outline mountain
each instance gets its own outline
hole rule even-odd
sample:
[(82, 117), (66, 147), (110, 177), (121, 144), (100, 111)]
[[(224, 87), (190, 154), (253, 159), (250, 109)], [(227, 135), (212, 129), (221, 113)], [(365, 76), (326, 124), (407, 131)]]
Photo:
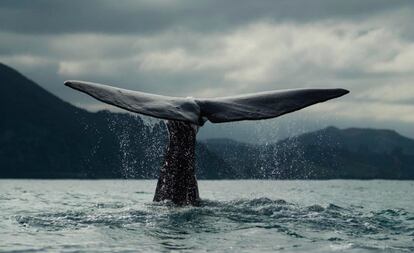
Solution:
[(363, 129), (354, 128), (340, 129), (333, 127), (329, 127), (318, 131), (304, 134), (293, 138), (289, 138), (270, 145), (253, 145), (224, 139), (218, 140), (208, 140), (203, 143), (213, 152), (224, 158), (229, 163), (238, 168), (241, 178), (278, 179), (414, 179), (414, 140), (401, 136), (397, 132), (389, 130)]
[[(163, 122), (153, 125), (147, 125), (140, 117), (129, 114), (111, 113), (107, 111), (92, 113), (73, 106), (61, 100), (15, 70), (5, 65), (0, 63), (0, 174), (0, 178), (152, 178), (156, 177), (163, 159), (166, 136), (166, 131)], [(206, 167), (220, 165), (222, 173), (232, 170), (224, 161), (199, 144), (197, 148), (200, 158), (198, 164), (198, 171), (201, 178), (215, 178), (222, 176), (215, 167)]]
[(335, 146), (338, 148), (349, 150), (350, 152), (359, 153), (388, 154), (395, 152), (401, 149), (401, 152), (407, 155), (414, 155), (414, 141), (411, 139), (403, 136), (392, 130), (373, 129), (351, 128), (340, 130), (334, 127), (328, 127), (328, 128), (312, 133), (305, 134), (299, 137), (305, 145), (309, 145), (317, 143), (326, 143), (331, 146)]
[[(0, 63), (0, 178), (156, 178), (165, 152), (167, 134), (163, 121), (149, 126), (141, 117), (125, 113), (113, 113), (106, 111), (91, 113), (61, 100), (15, 70)], [(392, 130), (360, 129), (356, 128), (342, 129), (331, 127), (266, 145), (254, 145), (227, 139), (214, 139), (198, 142), (196, 148), (197, 178), (204, 179), (331, 179), (337, 178), (350, 179), (414, 179), (414, 140), (405, 137)]]

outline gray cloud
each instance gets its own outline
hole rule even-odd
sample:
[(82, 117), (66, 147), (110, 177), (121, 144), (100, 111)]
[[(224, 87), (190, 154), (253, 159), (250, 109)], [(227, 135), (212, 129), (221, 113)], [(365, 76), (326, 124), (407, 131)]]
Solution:
[[(414, 6), (414, 1), (358, 0), (338, 1), (325, 0), (235, 1), (183, 1), (173, 0), (121, 1), (56, 1), (0, 1), (0, 61), (15, 67), (60, 97), (77, 105), (92, 109), (107, 108), (103, 104), (66, 88), (62, 84), (65, 79), (79, 79), (111, 84), (126, 88), (175, 96), (217, 96), (276, 89), (303, 87), (342, 87), (352, 90), (351, 94), (339, 100), (313, 107), (294, 115), (256, 123), (240, 123), (231, 125), (227, 131), (227, 125), (209, 125), (201, 133), (201, 137), (212, 136), (220, 137), (231, 136), (255, 140), (261, 136), (274, 137), (274, 133), (284, 136), (318, 128), (331, 124), (343, 126), (392, 127), (414, 137), (414, 132), (409, 126), (414, 123), (414, 31), (412, 27)], [(256, 131), (245, 131), (252, 128)]]
[(309, 1), (299, 0), (265, 0), (254, 2), (247, 0), (232, 1), (228, 0), (195, 1), (187, 0), (174, 0), (170, 1), (162, 0), (126, 1), (90, 0), (86, 1), (78, 0), (67, 1), (63, 0), (50, 1), (46, 0), (33, 1), (27, 0), (16, 1), (12, 0), (3, 0), (0, 4), (0, 26), (2, 30), (21, 33), (48, 34), (75, 33), (109, 33), (113, 34), (128, 33), (133, 33), (137, 34), (158, 32), (173, 27), (184, 27), (196, 30), (220, 30), (242, 26), (256, 20), (262, 20), (300, 22), (306, 22), (325, 19), (362, 19), (381, 12), (402, 8), (413, 8), (414, 2), (407, 0), (367, 0), (363, 1), (355, 0), (340, 1), (322, 0)]

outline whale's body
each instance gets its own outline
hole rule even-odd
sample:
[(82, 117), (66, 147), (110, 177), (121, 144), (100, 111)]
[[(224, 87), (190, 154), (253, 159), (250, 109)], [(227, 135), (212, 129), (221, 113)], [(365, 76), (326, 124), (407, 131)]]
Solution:
[(218, 98), (187, 98), (163, 96), (117, 88), (111, 86), (81, 81), (66, 81), (65, 85), (85, 93), (103, 102), (137, 113), (167, 120), (167, 126), (169, 134), (169, 143), (164, 163), (159, 176), (154, 201), (160, 201), (169, 200), (176, 204), (182, 205), (189, 204), (196, 204), (199, 200), (197, 181), (195, 175), (195, 144), (198, 127), (202, 126), (207, 120), (217, 123), (246, 120), (257, 120), (277, 117), (312, 105), (345, 95), (350, 91), (342, 89), (303, 89), (281, 90)]

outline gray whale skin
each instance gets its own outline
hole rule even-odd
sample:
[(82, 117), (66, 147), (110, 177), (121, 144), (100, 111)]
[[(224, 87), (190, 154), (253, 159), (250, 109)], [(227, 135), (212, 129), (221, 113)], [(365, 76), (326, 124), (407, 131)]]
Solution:
[(270, 91), (236, 96), (213, 98), (170, 97), (128, 90), (90, 82), (70, 80), (63, 83), (67, 86), (85, 93), (103, 102), (137, 113), (167, 120), (167, 127), (169, 135), (169, 141), (164, 163), (160, 172), (155, 194), (154, 201), (170, 201), (178, 205), (196, 205), (200, 200), (195, 172), (195, 147), (197, 130), (208, 120), (214, 123), (228, 122), (246, 120), (256, 120), (272, 118), (296, 111), (314, 104), (322, 102), (345, 95), (350, 91), (343, 89), (299, 89)]

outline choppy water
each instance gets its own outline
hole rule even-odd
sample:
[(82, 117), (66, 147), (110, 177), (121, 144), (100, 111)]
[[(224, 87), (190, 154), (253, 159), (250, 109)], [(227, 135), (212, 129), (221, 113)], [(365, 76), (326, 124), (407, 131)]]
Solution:
[(155, 204), (151, 202), (156, 181), (102, 181), (60, 180), (56, 181), (40, 180), (0, 180), (0, 251), (31, 252), (84, 252), (144, 252), (177, 250), (181, 251), (268, 252), (414, 252), (414, 181), (203, 181), (199, 182), (201, 195), (204, 200), (201, 207), (175, 207), (164, 204)]

